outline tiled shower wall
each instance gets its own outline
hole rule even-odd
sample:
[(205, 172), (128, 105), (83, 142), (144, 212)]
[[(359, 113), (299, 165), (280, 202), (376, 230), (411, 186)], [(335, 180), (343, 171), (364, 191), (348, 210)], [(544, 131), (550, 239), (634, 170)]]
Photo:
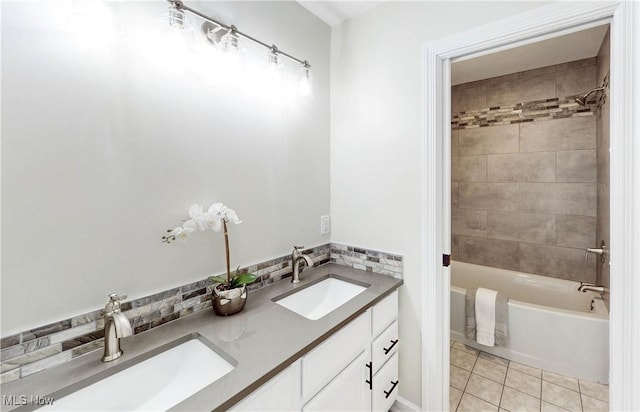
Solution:
[[(99, 350), (104, 346), (104, 321), (102, 308), (97, 310), (2, 338), (0, 342), (0, 384), (22, 378), (94, 351)], [(147, 296), (123, 302), (121, 308), (129, 320), (136, 334), (158, 327), (168, 322), (179, 319), (204, 310), (211, 310), (211, 293), (213, 284), (206, 279)], [(303, 253), (310, 256), (316, 266), (331, 262), (397, 278), (402, 278), (403, 256), (372, 250), (332, 243), (306, 249)], [(291, 276), (290, 254), (239, 269), (243, 272), (254, 273), (260, 277), (248, 287), (249, 291), (254, 291)]]
[(596, 278), (596, 268), (592, 259), (585, 262), (585, 248), (596, 245), (597, 171), (595, 101), (586, 107), (573, 102), (573, 96), (580, 95), (596, 86), (596, 58), (583, 60), (456, 86), (452, 90), (452, 257), (461, 261), (567, 279), (594, 282)]
[[(602, 95), (596, 117), (597, 125), (597, 214), (596, 237), (597, 242), (604, 240), (606, 245), (610, 245), (610, 212), (609, 203), (610, 199), (609, 172), (610, 163), (609, 154), (610, 140), (609, 136), (610, 116), (608, 80), (609, 76), (610, 36), (608, 31), (597, 56), (597, 85), (606, 84), (606, 90)], [(610, 288), (609, 260), (607, 255), (606, 261), (602, 264), (596, 262), (597, 274), (597, 284)], [(608, 307), (609, 305), (609, 293), (604, 296)]]

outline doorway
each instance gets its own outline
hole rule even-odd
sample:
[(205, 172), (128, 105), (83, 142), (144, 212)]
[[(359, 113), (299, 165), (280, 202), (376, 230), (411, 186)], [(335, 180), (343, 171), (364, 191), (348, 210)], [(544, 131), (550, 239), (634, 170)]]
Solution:
[[(422, 408), (430, 410), (444, 410), (448, 409), (449, 353), (449, 297), (450, 271), (443, 264), (443, 254), (450, 255), (450, 140), (450, 68), (452, 59), (486, 54), (582, 30), (609, 22), (612, 32), (611, 91), (612, 95), (611, 144), (611, 208), (620, 208), (620, 213), (612, 213), (611, 286), (612, 291), (610, 356), (611, 362), (611, 408), (618, 410), (640, 408), (640, 395), (637, 390), (640, 379), (640, 311), (636, 296), (640, 289), (640, 257), (632, 251), (640, 249), (640, 241), (636, 234), (640, 232), (638, 178), (634, 164), (640, 159), (638, 121), (633, 115), (640, 110), (636, 95), (640, 92), (638, 84), (633, 82), (633, 75), (639, 76), (640, 67), (633, 66), (629, 50), (637, 46), (632, 21), (640, 15), (639, 8), (631, 3), (603, 4), (555, 4), (539, 8), (507, 21), (489, 25), (425, 45), (425, 159), (424, 178), (426, 189), (424, 200), (425, 253), (422, 262), (427, 274), (423, 278), (422, 302), (423, 389)], [(436, 203), (427, 199), (439, 199)]]

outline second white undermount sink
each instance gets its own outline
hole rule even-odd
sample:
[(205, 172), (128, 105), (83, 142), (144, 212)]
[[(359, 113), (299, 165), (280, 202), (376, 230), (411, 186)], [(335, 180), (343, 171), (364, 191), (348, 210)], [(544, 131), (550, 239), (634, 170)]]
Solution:
[(311, 320), (316, 320), (321, 318), (334, 310), (364, 291), (369, 285), (363, 284), (359, 284), (349, 280), (339, 278), (335, 275), (330, 275), (299, 290), (282, 295), (273, 299), (274, 302), (294, 312)]
[(55, 411), (86, 411), (90, 410), (111, 411), (164, 411), (169, 409), (227, 374), (235, 367), (236, 361), (222, 353), (218, 353), (198, 335), (194, 334), (180, 339), (172, 344), (168, 344), (169, 348), (142, 361), (66, 395), (62, 393), (53, 393), (54, 403), (38, 410)]

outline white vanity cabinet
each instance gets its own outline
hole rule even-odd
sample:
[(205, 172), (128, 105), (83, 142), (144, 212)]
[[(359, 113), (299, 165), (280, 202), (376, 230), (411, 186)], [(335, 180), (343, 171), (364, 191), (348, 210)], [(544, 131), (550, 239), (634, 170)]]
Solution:
[(397, 316), (398, 312), (398, 292), (394, 291), (380, 302), (352, 321), (239, 403), (232, 410), (260, 410), (345, 411), (388, 411), (397, 397), (399, 381), (398, 376), (398, 349), (399, 345)]
[(300, 410), (301, 400), (301, 361), (300, 359), (295, 362), (231, 408), (232, 411), (289, 411)]
[(369, 387), (367, 382), (369, 374), (366, 366), (370, 360), (370, 351), (372, 316), (372, 310), (369, 309), (307, 354), (302, 357), (302, 379), (303, 411), (370, 410), (371, 397)]
[(371, 411), (388, 411), (397, 398), (399, 381), (398, 360), (399, 336), (397, 319), (398, 311), (398, 292), (395, 291), (373, 307), (371, 355), (372, 385), (372, 398)]
[(323, 388), (309, 401), (302, 408), (303, 412), (322, 411), (367, 411), (371, 409), (371, 392), (367, 383), (368, 375), (366, 366), (369, 359), (369, 350), (364, 350), (343, 370)]

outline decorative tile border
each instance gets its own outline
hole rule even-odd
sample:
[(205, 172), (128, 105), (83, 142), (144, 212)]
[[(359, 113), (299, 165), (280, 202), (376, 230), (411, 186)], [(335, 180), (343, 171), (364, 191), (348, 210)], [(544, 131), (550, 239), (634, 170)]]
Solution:
[[(586, 106), (580, 106), (574, 99), (579, 95), (560, 98), (553, 98), (519, 103), (511, 105), (498, 106), (463, 112), (453, 115), (451, 123), (452, 129), (464, 129), (539, 121), (551, 120), (570, 117), (583, 116), (591, 116), (598, 109), (596, 100), (592, 100), (588, 101)], [(591, 98), (595, 99), (595, 95), (592, 94)], [(599, 95), (605, 95), (604, 92)]]
[(383, 274), (397, 278), (402, 278), (403, 266), (403, 256), (382, 252), (332, 243), (331, 246), (331, 262), (375, 273)]
[[(248, 286), (248, 291), (254, 291), (260, 289), (284, 278), (292, 275), (291, 260), (291, 254), (287, 255), (244, 268), (239, 269), (242, 272), (254, 273), (260, 277), (252, 284)], [(314, 263), (315, 268), (316, 267), (329, 262), (330, 256), (330, 244), (323, 245), (306, 249), (302, 253), (308, 255)]]
[[(104, 322), (103, 309), (94, 311), (17, 334), (1, 338), (0, 343), (0, 384), (19, 379), (53, 366), (63, 363), (93, 351), (100, 350), (104, 345)], [(155, 294), (121, 303), (121, 308), (131, 323), (135, 334), (149, 330), (171, 321), (211, 308), (210, 294), (214, 285), (206, 279)], [(316, 267), (330, 262), (400, 278), (402, 274), (402, 257), (385, 253), (335, 244), (325, 244), (302, 251), (313, 260)], [(290, 254), (239, 269), (242, 272), (254, 273), (259, 276), (255, 282), (247, 287), (249, 291), (254, 291), (291, 276)]]

